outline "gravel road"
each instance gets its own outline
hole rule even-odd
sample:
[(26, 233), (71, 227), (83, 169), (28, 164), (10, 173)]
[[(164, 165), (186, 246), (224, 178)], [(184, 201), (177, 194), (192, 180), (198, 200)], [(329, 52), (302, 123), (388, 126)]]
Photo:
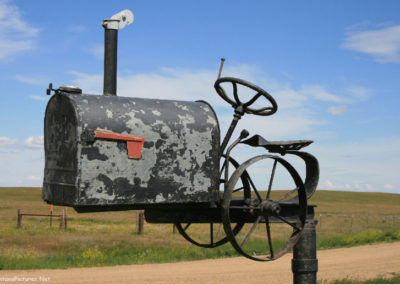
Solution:
[[(268, 263), (261, 263), (248, 260), (242, 257), (161, 264), (127, 265), (110, 267), (80, 268), (49, 270), (26, 270), (0, 271), (0, 282), (7, 283), (7, 278), (15, 283), (21, 282), (26, 283), (34, 282), (39, 283), (202, 283), (216, 283), (220, 284), (227, 283), (292, 283), (291, 264), (292, 255), (288, 254), (278, 260)], [(400, 242), (353, 247), (318, 251), (319, 266), (318, 279), (334, 280), (335, 279), (352, 278), (361, 280), (373, 278), (380, 276), (389, 277), (395, 273), (400, 274)]]

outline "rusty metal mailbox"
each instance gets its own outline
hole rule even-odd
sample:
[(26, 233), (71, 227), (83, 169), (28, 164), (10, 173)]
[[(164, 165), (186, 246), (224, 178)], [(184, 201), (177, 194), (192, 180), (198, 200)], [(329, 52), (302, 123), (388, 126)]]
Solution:
[(60, 92), (52, 97), (47, 106), (45, 118), (45, 172), (43, 194), (43, 200), (58, 205), (66, 205), (75, 207), (108, 206), (118, 205), (132, 208), (139, 208), (143, 205), (181, 203), (199, 203), (216, 201), (219, 182), (218, 170), (219, 164), (219, 125), (213, 109), (206, 102), (190, 102), (110, 96), (85, 95), (77, 93)]

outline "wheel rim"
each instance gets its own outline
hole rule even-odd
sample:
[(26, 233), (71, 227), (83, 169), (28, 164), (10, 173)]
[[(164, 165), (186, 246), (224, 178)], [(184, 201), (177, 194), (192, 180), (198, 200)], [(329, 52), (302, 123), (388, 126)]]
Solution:
[[(222, 202), (222, 217), (224, 229), (228, 239), (236, 250), (241, 254), (250, 259), (260, 261), (269, 261), (277, 259), (286, 253), (294, 246), (301, 234), (305, 224), (307, 207), (307, 201), (306, 194), (303, 182), (296, 170), (286, 161), (278, 156), (268, 155), (260, 155), (249, 160), (237, 168), (226, 185)], [(249, 178), (251, 186), (251, 196), (250, 200), (244, 200), (241, 206), (232, 206), (232, 198), (238, 179), (244, 172), (248, 171), (252, 175), (250, 167), (257, 162), (262, 161), (272, 161), (270, 178), (265, 191), (259, 190), (253, 180)], [(295, 188), (287, 190), (274, 192), (273, 188), (277, 167), (284, 173), (291, 178)], [(233, 210), (238, 211), (247, 216), (251, 216), (252, 223), (247, 223), (240, 234), (234, 234), (232, 226)], [(288, 208), (297, 212), (291, 218), (282, 215)], [(282, 208), (285, 209), (282, 213), (278, 210)], [(272, 239), (276, 235), (279, 239)], [(280, 231), (285, 230), (286, 235)], [(283, 234), (285, 241), (281, 240)]]

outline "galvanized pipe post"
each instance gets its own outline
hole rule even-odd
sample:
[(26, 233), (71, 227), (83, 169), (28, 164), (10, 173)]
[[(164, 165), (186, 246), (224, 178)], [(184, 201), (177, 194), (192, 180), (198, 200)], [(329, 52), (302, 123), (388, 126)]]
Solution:
[(104, 58), (104, 71), (103, 94), (105, 95), (116, 96), (117, 82), (117, 55), (118, 33), (118, 29), (110, 29), (104, 24), (105, 31), (105, 35)]
[(105, 30), (105, 36), (104, 59), (104, 74), (103, 91), (103, 95), (116, 96), (117, 84), (117, 56), (118, 34), (118, 30), (123, 28), (127, 25), (131, 24), (134, 19), (132, 12), (128, 10), (124, 10), (114, 15), (109, 19), (104, 20), (102, 25)]
[(317, 282), (318, 260), (316, 254), (316, 228), (317, 220), (307, 220), (302, 235), (295, 246), (294, 246), (292, 263), (293, 281), (294, 284), (316, 284)]

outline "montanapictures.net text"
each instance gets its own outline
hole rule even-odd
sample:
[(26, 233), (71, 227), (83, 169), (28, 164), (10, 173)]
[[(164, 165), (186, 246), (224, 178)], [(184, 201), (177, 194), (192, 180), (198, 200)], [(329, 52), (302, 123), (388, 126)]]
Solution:
[(37, 277), (21, 277), (16, 276), (12, 277), (0, 277), (0, 282), (49, 282), (51, 281), (50, 277), (41, 277), (43, 276)]

